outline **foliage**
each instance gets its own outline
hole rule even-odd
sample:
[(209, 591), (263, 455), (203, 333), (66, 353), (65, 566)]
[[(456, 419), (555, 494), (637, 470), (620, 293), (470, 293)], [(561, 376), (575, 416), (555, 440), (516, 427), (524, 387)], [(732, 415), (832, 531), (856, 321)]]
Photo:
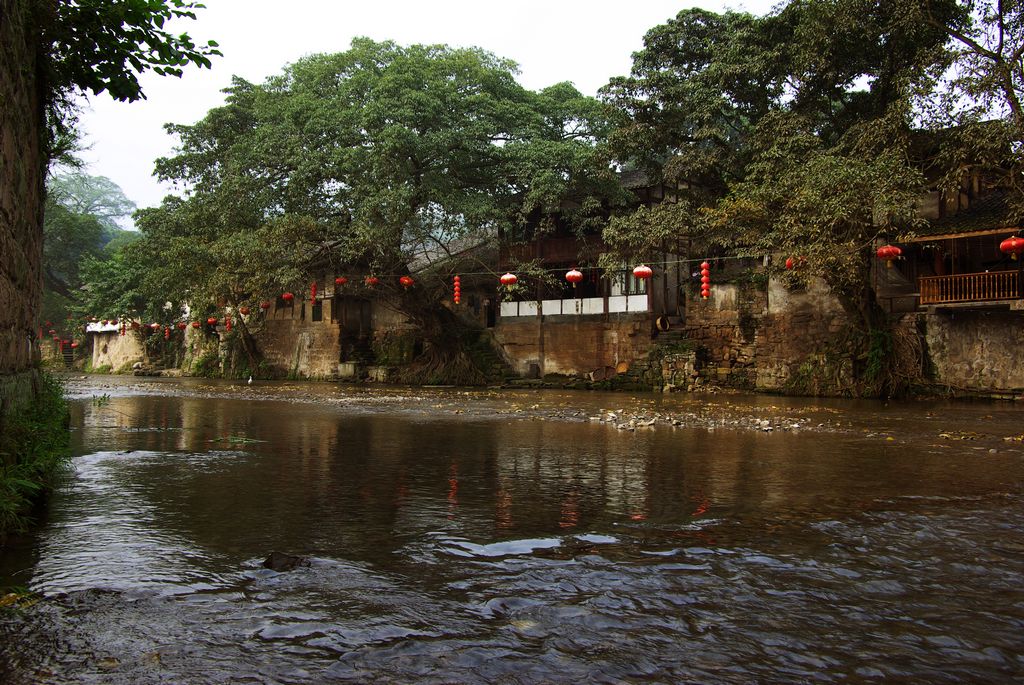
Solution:
[(38, 393), (23, 406), (12, 411), (3, 418), (4, 424), (0, 436), (0, 533), (22, 530), (28, 523), (27, 511), (32, 503), (49, 488), (68, 463), (69, 453), (69, 434), (67, 428), (67, 410), (62, 387), (55, 378), (42, 373)]
[(171, 33), (170, 26), (175, 20), (196, 19), (195, 10), (204, 7), (201, 3), (182, 0), (60, 0), (52, 3), (39, 3), (39, 22), (42, 28), (39, 51), (42, 56), (50, 133), (50, 157), (62, 157), (78, 143), (74, 132), (76, 106), (73, 100), (79, 92), (108, 93), (117, 100), (134, 101), (145, 97), (138, 76), (147, 72), (180, 77), (188, 64), (209, 68), (212, 56), (221, 54), (215, 41), (197, 45), (187, 33)]
[(121, 232), (120, 221), (127, 219), (136, 210), (136, 205), (124, 193), (120, 186), (107, 177), (90, 175), (79, 171), (66, 171), (50, 175), (47, 181), (47, 198), (75, 215), (93, 217), (103, 228), (104, 244)]
[[(458, 351), (458, 320), (440, 304), (455, 260), (554, 211), (578, 232), (594, 228), (619, 190), (599, 142), (609, 125), (603, 106), (564, 83), (533, 93), (515, 82), (515, 65), (482, 50), (355, 40), (345, 53), (305, 57), (260, 86), (235, 78), (224, 106), (213, 110), (196, 125), (168, 127), (182, 139), (177, 155), (157, 161), (157, 175), (183, 189), (157, 209), (140, 211), (137, 221), (145, 237), (128, 250), (146, 264), (145, 290), (159, 301), (253, 303), (288, 290), (301, 294), (318, 272), (349, 273), (355, 289), (364, 274), (388, 275), (373, 295), (406, 314), (432, 342), (424, 348), (441, 369), (449, 349)], [(417, 286), (408, 290), (398, 288), (396, 276), (416, 271)]]

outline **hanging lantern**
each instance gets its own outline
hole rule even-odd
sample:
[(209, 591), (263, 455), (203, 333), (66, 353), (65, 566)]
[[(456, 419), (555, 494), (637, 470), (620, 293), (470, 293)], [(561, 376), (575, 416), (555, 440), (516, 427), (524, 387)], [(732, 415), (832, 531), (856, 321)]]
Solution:
[(512, 273), (508, 272), (500, 277), (500, 281), (501, 285), (507, 286), (511, 286), (516, 284), (518, 280), (517, 276)]
[(379, 279), (375, 276), (370, 275), (370, 276), (365, 277), (364, 282), (367, 287), (376, 287), (379, 283)]
[(225, 328), (228, 333), (232, 330), (232, 320), (230, 317), (226, 317), (228, 318), (225, 318)]
[(312, 302), (316, 302), (317, 291), (318, 291), (316, 282), (315, 281), (311, 284), (310, 291), (310, 298)]
[(343, 276), (339, 276), (334, 279), (335, 285), (338, 286), (343, 286), (348, 283), (348, 279), (347, 278)]
[(572, 284), (575, 289), (576, 285), (582, 281), (584, 277), (582, 273), (574, 267), (574, 268), (567, 272), (565, 276), (565, 279)]
[(183, 330), (187, 328), (187, 324), (183, 322), (179, 322), (178, 324), (177, 322), (177, 327), (179, 330)]
[(208, 325), (214, 326), (218, 323), (218, 319), (215, 317), (210, 316), (212, 317), (208, 317), (207, 322)]
[(710, 265), (707, 261), (703, 261), (700, 266), (701, 272), (701, 297), (704, 299), (708, 299), (710, 295)]
[(72, 342), (70, 346), (71, 346), (72, 349), (76, 349), (79, 347), (79, 343), (77, 342)]
[(241, 306), (238, 311), (241, 315), (245, 316), (249, 315), (251, 309), (247, 306)]
[(460, 304), (461, 298), (461, 279), (459, 275), (455, 275), (453, 279), (453, 301), (456, 305)]
[(404, 275), (400, 277), (399, 281), (403, 288), (407, 289), (412, 286), (414, 282), (413, 278), (407, 275)]
[(292, 302), (294, 299), (294, 295), (290, 292), (286, 292), (281, 295), (281, 299), (282, 299), (286, 302)]
[(643, 280), (652, 278), (653, 274), (653, 270), (648, 266), (641, 264), (633, 269), (633, 276), (638, 279)]
[(785, 267), (787, 270), (791, 270), (795, 267), (795, 262), (792, 257), (788, 257), (785, 262)]
[(165, 340), (169, 340), (171, 331), (170, 327), (165, 327), (164, 330), (164, 338)]
[(56, 334), (56, 330), (54, 329), (50, 329), (49, 331), (48, 329), (48, 334), (51, 335), (51, 336)]
[(123, 323), (120, 329), (120, 336), (125, 336), (126, 334), (126, 327)]
[(1002, 252), (1010, 254), (1013, 260), (1017, 260), (1020, 253), (1024, 252), (1024, 239), (1017, 236), (1011, 236), (1001, 242), (999, 247)]
[(259, 305), (260, 308), (265, 311), (266, 310), (272, 305), (269, 301), (262, 301)]
[(886, 245), (879, 248), (876, 252), (877, 257), (880, 259), (885, 260), (888, 268), (892, 268), (894, 260), (900, 256), (902, 252), (901, 248), (891, 245)]
[(191, 324), (193, 328), (198, 329), (201, 327), (201, 323), (198, 321), (193, 321)]

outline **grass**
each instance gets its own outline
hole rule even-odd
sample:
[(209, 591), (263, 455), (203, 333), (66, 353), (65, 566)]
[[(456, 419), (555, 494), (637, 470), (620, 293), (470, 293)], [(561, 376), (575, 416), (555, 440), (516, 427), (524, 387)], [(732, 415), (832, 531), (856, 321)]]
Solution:
[(3, 429), (0, 433), (0, 540), (8, 532), (23, 531), (31, 522), (30, 509), (54, 484), (69, 462), (69, 446), (68, 413), (62, 385), (52, 376), (42, 371), (36, 397), (15, 407), (3, 421)]

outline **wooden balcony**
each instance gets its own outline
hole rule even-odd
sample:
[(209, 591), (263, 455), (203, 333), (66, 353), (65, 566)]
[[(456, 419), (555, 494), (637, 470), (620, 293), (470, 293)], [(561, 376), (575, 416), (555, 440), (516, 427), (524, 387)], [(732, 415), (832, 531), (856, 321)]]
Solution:
[(1019, 271), (998, 271), (944, 276), (919, 277), (920, 305), (932, 305), (954, 303), (970, 303), (1017, 299), (1021, 297)]

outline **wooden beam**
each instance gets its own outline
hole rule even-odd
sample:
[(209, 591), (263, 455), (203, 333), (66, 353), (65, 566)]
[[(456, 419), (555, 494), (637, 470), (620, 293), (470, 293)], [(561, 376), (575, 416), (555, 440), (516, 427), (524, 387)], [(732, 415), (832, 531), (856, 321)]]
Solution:
[(905, 243), (916, 243), (932, 241), (993, 235), (1005, 233), (1014, 233), (1022, 229), (1019, 227), (1005, 227), (1005, 228), (981, 230), (975, 231), (954, 233), (923, 236), (918, 236), (899, 241)]

